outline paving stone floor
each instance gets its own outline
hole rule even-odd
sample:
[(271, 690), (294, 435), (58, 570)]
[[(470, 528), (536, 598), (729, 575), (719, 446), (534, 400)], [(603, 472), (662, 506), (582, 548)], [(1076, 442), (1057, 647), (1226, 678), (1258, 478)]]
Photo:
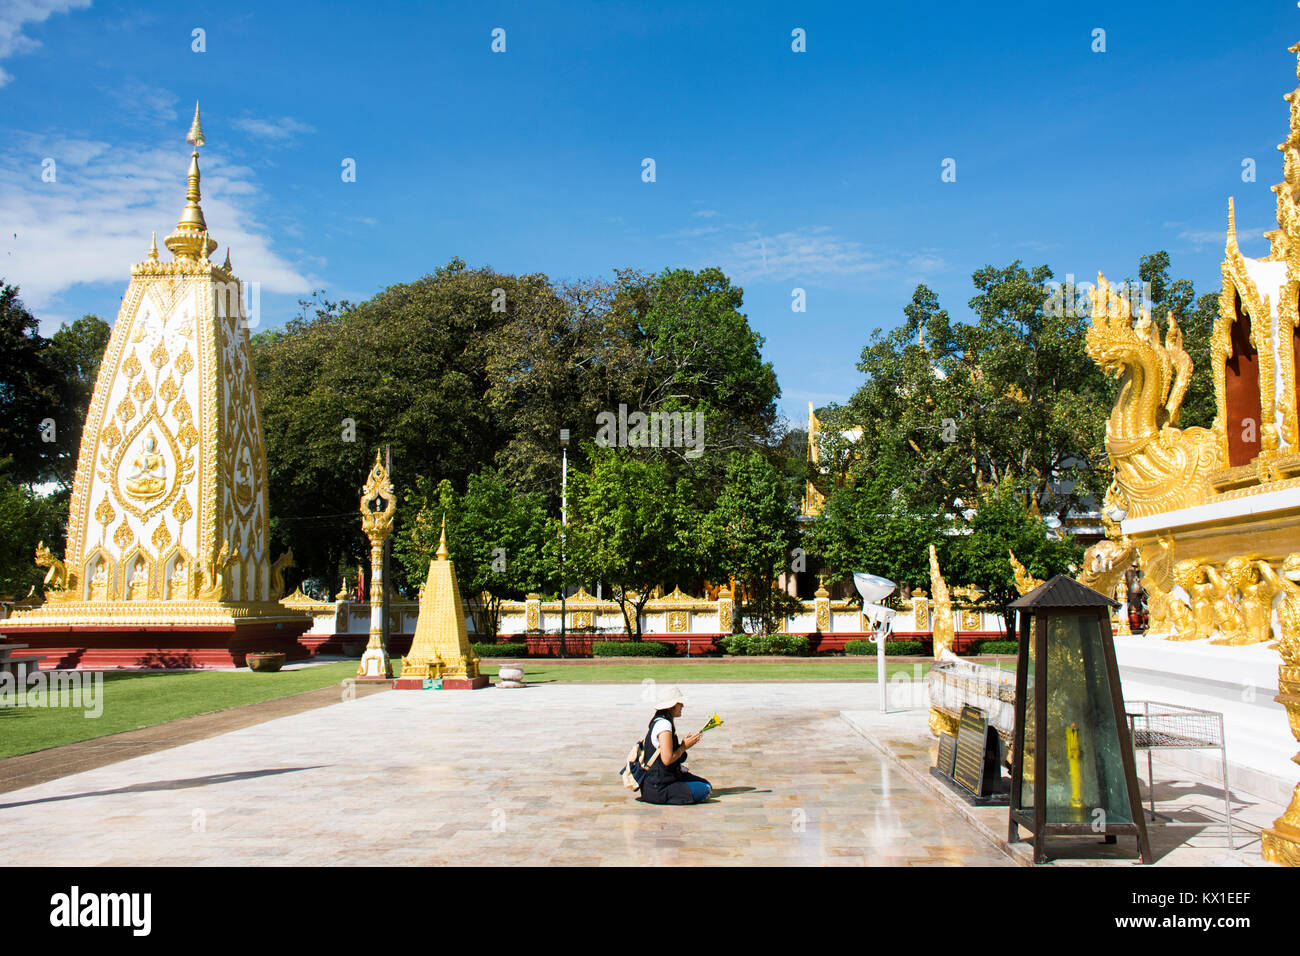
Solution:
[(965, 818), (858, 733), (840, 712), (875, 708), (875, 686), (862, 683), (690, 684), (681, 730), (697, 728), (715, 710), (726, 720), (692, 751), (688, 766), (714, 783), (717, 793), (709, 803), (688, 808), (640, 804), (620, 786), (615, 773), (630, 743), (644, 733), (651, 709), (641, 685), (548, 685), (469, 692), (387, 692), (310, 710), (0, 795), (0, 829), (7, 834), (5, 862), (42, 865), (425, 865), (438, 863), (556, 865), (1014, 865), (1010, 858)]

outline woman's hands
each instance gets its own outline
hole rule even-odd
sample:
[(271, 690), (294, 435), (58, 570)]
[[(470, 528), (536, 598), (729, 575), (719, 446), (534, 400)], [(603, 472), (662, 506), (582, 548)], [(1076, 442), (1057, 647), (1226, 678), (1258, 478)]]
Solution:
[(687, 736), (683, 741), (683, 749), (689, 749), (697, 743), (698, 743), (702, 736), (700, 733), (695, 733)]

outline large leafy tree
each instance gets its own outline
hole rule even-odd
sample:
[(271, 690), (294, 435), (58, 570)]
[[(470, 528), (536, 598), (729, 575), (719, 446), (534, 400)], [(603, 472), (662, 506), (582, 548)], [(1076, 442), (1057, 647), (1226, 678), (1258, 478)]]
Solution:
[(365, 549), (356, 514), (359, 489), (379, 447), (389, 444), (399, 499), (408, 499), (418, 476), (440, 476), (461, 482), (501, 445), (501, 430), (484, 403), (486, 342), (505, 314), (493, 311), (494, 289), (505, 289), (507, 302), (520, 280), (485, 269), (469, 270), (458, 259), (413, 284), (393, 286), (361, 305), (326, 304), (290, 323), (283, 333), (256, 337), (254, 347), (268, 447), (274, 538), (280, 546), (291, 545), (304, 571), (329, 575), (360, 558)]
[[(515, 490), (542, 494), (557, 512), (560, 486), (559, 429), (571, 430), (570, 468), (582, 471), (600, 412), (616, 413), (621, 402), (631, 410), (704, 412), (707, 453), (698, 460), (679, 448), (626, 450), (645, 461), (658, 460), (702, 495), (718, 490), (725, 448), (769, 444), (778, 390), (774, 374), (759, 352), (762, 341), (739, 310), (743, 297), (719, 270), (671, 270), (656, 276), (617, 271), (613, 279), (555, 285), (542, 275), (512, 276), (454, 261), (415, 283), (391, 287), (365, 303), (305, 303), (303, 313), (282, 331), (259, 334), (253, 342), (268, 444), (274, 539), (278, 547), (292, 546), (303, 572), (331, 577), (366, 553), (356, 519), (357, 492), (378, 447), (390, 444), (398, 495), (410, 500), (420, 477), (448, 479), (458, 488), (483, 465), (494, 465), (503, 480)], [(399, 507), (399, 527), (410, 512)]]
[(1014, 633), (1014, 615), (1008, 605), (1018, 597), (1009, 558), (1012, 551), (1032, 576), (1044, 580), (1061, 573), (1074, 573), (1081, 563), (1084, 549), (1075, 538), (1048, 533), (1042, 519), (1026, 510), (1024, 488), (1009, 479), (998, 487), (987, 490), (962, 517), (961, 533), (951, 536), (938, 546), (945, 576), (950, 586), (975, 583), (986, 589), (988, 600), (1002, 608), (1009, 633)]
[(0, 597), (21, 598), (40, 585), (45, 572), (34, 564), (33, 556), (38, 543), (43, 541), (54, 550), (60, 550), (67, 513), (65, 496), (39, 496), (27, 484), (11, 480), (9, 459), (0, 460)]
[(901, 589), (929, 582), (928, 544), (939, 540), (952, 521), (937, 511), (913, 511), (902, 487), (911, 478), (905, 472), (909, 460), (915, 460), (910, 448), (895, 436), (881, 436), (896, 443), (893, 449), (877, 444), (867, 465), (858, 469), (854, 482), (834, 491), (827, 500), (824, 514), (814, 521), (805, 539), (809, 550), (828, 571), (829, 580), (844, 580), (854, 571), (880, 575), (898, 583)]
[(794, 505), (794, 488), (760, 452), (733, 452), (729, 461), (723, 488), (706, 520), (708, 548), (722, 573), (730, 576), (743, 586), (746, 600), (742, 615), (763, 633), (769, 633), (777, 627), (786, 603), (772, 580), (789, 567), (791, 553), (800, 540)]
[(0, 281), (0, 457), (9, 457), (11, 479), (20, 482), (37, 482), (50, 480), (55, 476), (54, 459), (50, 442), (42, 439), (42, 432), (49, 434), (43, 423), (56, 422), (62, 399), (58, 378), (47, 356), (49, 342), (40, 335), (38, 320), (23, 304), (17, 287)]
[(605, 581), (622, 610), (630, 639), (641, 640), (641, 613), (655, 586), (668, 588), (699, 580), (707, 574), (706, 557), (699, 534), (701, 519), (698, 493), (685, 475), (674, 478), (663, 459), (642, 460), (620, 449), (590, 449), (591, 473), (570, 473), (569, 518), (565, 543), (567, 580)]
[(923, 513), (951, 513), (979, 497), (984, 488), (1014, 479), (1038, 508), (1064, 515), (1091, 497), (1099, 498), (1108, 480), (1103, 442), (1108, 390), (1102, 375), (1083, 351), (1087, 317), (1079, 313), (1048, 315), (1043, 309), (1052, 272), (1044, 265), (1028, 271), (1018, 261), (1003, 269), (985, 267), (972, 275), (978, 294), (970, 300), (976, 322), (953, 323), (931, 290), (919, 285), (905, 312), (905, 325), (889, 334), (875, 332), (858, 365), (868, 380), (845, 406), (827, 413), (831, 427), (863, 427), (867, 440), (849, 454), (828, 442), (841, 467), (881, 471), (876, 448), (883, 445), (893, 456), (905, 445), (915, 457), (894, 469), (908, 509)]
[(95, 385), (100, 365), (111, 335), (111, 327), (96, 315), (86, 315), (69, 325), (65, 324), (51, 336), (45, 357), (58, 384), (59, 401), (54, 416), (57, 439), (53, 444), (51, 466), (54, 479), (67, 488), (71, 488), (74, 480), (84, 422)]

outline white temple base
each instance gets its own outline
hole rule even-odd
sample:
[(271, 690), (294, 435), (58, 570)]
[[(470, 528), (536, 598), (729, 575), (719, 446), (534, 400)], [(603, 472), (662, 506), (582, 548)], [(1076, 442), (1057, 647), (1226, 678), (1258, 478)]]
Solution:
[[(1240, 647), (1212, 646), (1208, 641), (1180, 642), (1145, 637), (1116, 635), (1114, 639), (1125, 700), (1157, 700), (1223, 713), (1231, 788), (1283, 805), (1288, 803), (1300, 772), (1290, 758), (1299, 748), (1290, 732), (1285, 708), (1275, 701), (1280, 655), (1265, 643)], [(1183, 767), (1221, 783), (1220, 753), (1216, 750), (1156, 750), (1154, 759)], [(1145, 777), (1145, 754), (1138, 753), (1139, 776)]]

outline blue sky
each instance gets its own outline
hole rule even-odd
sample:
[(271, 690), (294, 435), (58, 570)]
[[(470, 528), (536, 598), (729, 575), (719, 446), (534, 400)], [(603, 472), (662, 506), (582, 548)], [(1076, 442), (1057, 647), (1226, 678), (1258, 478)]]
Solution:
[[(458, 255), (471, 264), (575, 279), (609, 274), (615, 267), (722, 266), (745, 291), (746, 310), (780, 376), (783, 412), (800, 424), (808, 403), (846, 399), (862, 380), (854, 364), (872, 329), (896, 326), (917, 282), (929, 284), (955, 318), (967, 318), (973, 270), (1019, 259), (1083, 279), (1134, 275), (1140, 254), (1164, 248), (1200, 292), (1217, 289), (1228, 195), (1234, 196), (1245, 253), (1264, 254), (1289, 111), (1282, 95), (1294, 89), (1300, 14), (1294, 3), (875, 4), (495, 3), (138, 4), (105, 0), (0, 0), (0, 276), (17, 285), (47, 331), (88, 311), (113, 320), (133, 262), (145, 257), (151, 229), (165, 237), (184, 205), (185, 135), (196, 98), (204, 109), (204, 207), (211, 230), (243, 279), (261, 284), (261, 327), (278, 327), (313, 288), (358, 302), (392, 283), (410, 281)], [(807, 312), (791, 313), (793, 288), (806, 290)], [(791, 51), (792, 29), (806, 30), (807, 53)], [(343, 158), (356, 159), (357, 182), (341, 181)], [(940, 182), (943, 159), (956, 159), (956, 182)], [(1242, 159), (1257, 161), (1257, 181), (1242, 182)], [(506, 30), (506, 53), (492, 53), (492, 31)], [(643, 158), (656, 160), (656, 182), (642, 182)], [(55, 160), (56, 182), (42, 181), (42, 160)], [(193, 29), (205, 30), (206, 53), (193, 52)], [(1091, 51), (1095, 28), (1105, 29), (1105, 53)]]

